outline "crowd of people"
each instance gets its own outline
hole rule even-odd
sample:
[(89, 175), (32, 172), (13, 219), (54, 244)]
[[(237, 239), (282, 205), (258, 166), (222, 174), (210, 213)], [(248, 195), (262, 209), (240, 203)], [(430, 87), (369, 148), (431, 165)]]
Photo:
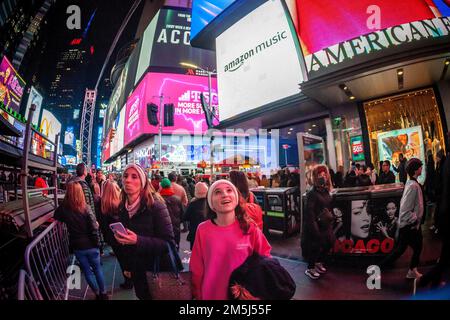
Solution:
[[(362, 166), (353, 163), (348, 173), (344, 177), (342, 168), (335, 174), (324, 165), (315, 166), (312, 173), (312, 187), (306, 195), (306, 206), (304, 212), (304, 233), (301, 241), (303, 255), (309, 264), (305, 274), (312, 279), (317, 280), (328, 270), (324, 264), (325, 255), (329, 253), (337, 238), (342, 236), (341, 230), (344, 224), (348, 225), (351, 231), (351, 239), (355, 242), (359, 239), (367, 239), (371, 230), (383, 238), (396, 240), (395, 249), (379, 263), (382, 268), (389, 266), (405, 252), (408, 247), (412, 248), (413, 252), (406, 278), (413, 279), (418, 279), (418, 286), (426, 286), (431, 283), (433, 287), (437, 287), (440, 283), (445, 270), (449, 268), (450, 240), (450, 220), (448, 200), (450, 196), (450, 164), (446, 159), (445, 153), (441, 150), (437, 155), (437, 162), (435, 166), (432, 155), (428, 157), (426, 165), (416, 158), (406, 159), (401, 154), (398, 166), (393, 168), (399, 175), (399, 179), (405, 186), (399, 203), (392, 199), (387, 199), (382, 205), (383, 214), (381, 219), (375, 221), (372, 219), (374, 207), (382, 203), (370, 204), (370, 200), (363, 200), (351, 201), (351, 207), (350, 222), (343, 223), (343, 210), (333, 203), (330, 193), (333, 188), (363, 186), (394, 183), (397, 179), (391, 170), (391, 163), (387, 161), (380, 162), (380, 170), (378, 175), (372, 165)], [(443, 243), (440, 257), (435, 267), (429, 273), (422, 275), (418, 270), (423, 245), (422, 228), (425, 219), (427, 203), (431, 204), (435, 204), (433, 229), (438, 229)], [(427, 170), (427, 176), (423, 186), (417, 181), (423, 170)]]
[[(156, 171), (150, 180), (146, 171), (137, 164), (129, 164), (124, 170), (119, 183), (118, 176), (109, 175), (107, 179), (100, 169), (94, 175), (88, 173), (88, 168), (82, 163), (76, 167), (76, 175), (66, 180), (66, 194), (63, 202), (56, 212), (54, 218), (68, 225), (70, 247), (77, 259), (89, 286), (100, 300), (108, 299), (101, 264), (101, 248), (105, 243), (111, 247), (121, 267), (125, 282), (120, 285), (124, 288), (134, 288), (137, 297), (144, 300), (151, 299), (146, 274), (154, 270), (156, 260), (160, 262), (159, 270), (170, 270), (166, 257), (169, 245), (175, 251), (179, 251), (181, 234), (187, 231), (187, 237), (192, 251), (189, 268), (192, 274), (192, 291), (195, 298), (201, 300), (229, 298), (229, 280), (233, 271), (256, 252), (263, 256), (270, 257), (271, 247), (262, 232), (262, 210), (255, 202), (255, 197), (250, 190), (252, 185), (249, 178), (244, 172), (234, 171), (230, 173), (230, 179), (221, 179), (209, 184), (192, 178), (186, 179), (172, 171), (166, 178)], [(120, 222), (124, 230), (115, 230), (110, 227)], [(177, 269), (183, 268), (180, 258), (176, 256)]]

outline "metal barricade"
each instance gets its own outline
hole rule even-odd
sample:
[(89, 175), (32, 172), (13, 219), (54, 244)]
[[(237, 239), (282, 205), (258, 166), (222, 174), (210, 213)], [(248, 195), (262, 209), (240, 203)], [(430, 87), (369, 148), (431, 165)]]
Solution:
[(25, 267), (27, 272), (36, 282), (37, 286), (42, 294), (43, 299), (48, 300), (62, 300), (67, 299), (68, 295), (67, 280), (66, 270), (70, 264), (69, 241), (68, 232), (66, 226), (59, 222), (55, 221), (49, 226), (27, 246), (25, 253)]
[(28, 274), (25, 270), (21, 269), (20, 272), (18, 286), (18, 300), (43, 300), (43, 298), (40, 292), (37, 284), (34, 280), (33, 277)]

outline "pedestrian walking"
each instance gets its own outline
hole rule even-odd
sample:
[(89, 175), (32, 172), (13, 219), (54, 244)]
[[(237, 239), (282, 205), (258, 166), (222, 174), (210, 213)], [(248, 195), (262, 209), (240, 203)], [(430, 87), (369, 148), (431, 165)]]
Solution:
[(85, 276), (87, 283), (96, 295), (96, 299), (101, 300), (108, 300), (105, 287), (105, 283), (100, 261), (100, 241), (98, 231), (98, 225), (95, 216), (90, 207), (86, 202), (82, 187), (79, 183), (71, 182), (67, 184), (67, 190), (62, 205), (58, 207), (53, 218), (66, 224), (69, 232), (69, 244), (75, 255)]
[(394, 172), (395, 170), (398, 174), (399, 172), (399, 181), (404, 184), (406, 184), (407, 179), (407, 175), (406, 168), (407, 160), (401, 152), (399, 155), (399, 163), (397, 167), (393, 166)]
[(333, 226), (334, 218), (332, 212), (332, 199), (330, 195), (331, 187), (331, 181), (327, 167), (323, 165), (318, 165), (313, 170), (312, 176), (313, 178), (313, 188), (307, 194), (305, 216), (305, 224), (302, 242), (302, 248), (303, 254), (309, 264), (305, 274), (312, 279), (319, 279), (320, 275), (327, 271), (323, 263), (324, 256), (331, 248), (334, 241)]
[(418, 278), (423, 275), (418, 272), (417, 268), (419, 264), (422, 247), (422, 237), (421, 224), (424, 211), (424, 201), (422, 188), (416, 179), (421, 175), (423, 164), (418, 158), (411, 158), (407, 163), (406, 170), (410, 179), (407, 182), (400, 202), (399, 221), (399, 238), (397, 247), (390, 256), (388, 256), (380, 265), (389, 265), (403, 254), (409, 245), (413, 250), (413, 255), (411, 260), (406, 278), (413, 279)]
[(182, 219), (184, 212), (184, 208), (179, 197), (175, 195), (175, 194), (170, 181), (168, 178), (163, 178), (160, 184), (161, 188), (160, 191), (160, 195), (164, 198), (171, 220), (174, 234), (175, 238), (175, 242), (177, 246), (177, 250), (179, 249), (180, 239), (180, 227)]
[(391, 164), (389, 160), (384, 160), (382, 166), (382, 170), (379, 175), (377, 183), (378, 185), (382, 184), (386, 184), (395, 183), (395, 176), (391, 170), (390, 171)]
[[(163, 199), (154, 189), (150, 181), (148, 181), (145, 171), (139, 166), (135, 164), (130, 164), (124, 169), (123, 178), (122, 202), (119, 211), (120, 222), (126, 227), (127, 235), (119, 232), (115, 233), (115, 237), (118, 242), (123, 245), (124, 254), (127, 259), (126, 265), (130, 267), (131, 276), (137, 297), (142, 300), (147, 300), (151, 299), (148, 287), (146, 272), (154, 270), (154, 261), (156, 257), (159, 257), (167, 253), (167, 242), (175, 248), (173, 229), (169, 213)], [(168, 270), (168, 266), (163, 264), (164, 259), (161, 259), (160, 271)], [(181, 261), (177, 261), (177, 267), (182, 269)]]
[(200, 223), (206, 220), (208, 212), (207, 199), (208, 185), (203, 182), (198, 182), (195, 186), (195, 196), (191, 203), (188, 206), (184, 215), (183, 220), (188, 222), (190, 227), (187, 239), (190, 243), (190, 250), (192, 250), (194, 245), (197, 229)]

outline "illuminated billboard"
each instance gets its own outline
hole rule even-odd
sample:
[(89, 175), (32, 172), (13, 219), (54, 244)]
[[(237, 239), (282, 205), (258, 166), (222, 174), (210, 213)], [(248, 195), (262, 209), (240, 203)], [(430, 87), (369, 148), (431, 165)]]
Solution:
[[(325, 0), (285, 0), (289, 5), (292, 17), (300, 39), (307, 68), (310, 74), (319, 74), (326, 71), (328, 67), (347, 62), (355, 64), (354, 57), (363, 58), (370, 54), (379, 53), (394, 47), (408, 45), (413, 46), (419, 41), (426, 41), (432, 39), (442, 39), (450, 34), (450, 22), (448, 18), (450, 11), (450, 4), (448, 0), (404, 0), (400, 1), (384, 0), (360, 0), (356, 1), (340, 0), (331, 1)], [(372, 54), (371, 59), (376, 58)]]
[(69, 126), (66, 128), (64, 140), (64, 144), (72, 146), (74, 148), (76, 147), (75, 142), (74, 128), (73, 126)]
[(43, 99), (42, 95), (32, 86), (31, 85), (30, 93), (28, 99), (26, 109), (26, 113), (25, 113), (27, 120), (29, 116), (29, 111), (32, 104), (33, 104), (37, 107), (36, 108), (33, 114), (32, 124), (37, 125), (39, 124), (39, 120), (40, 116), (42, 103)]
[(110, 143), (110, 154), (111, 156), (115, 154), (120, 151), (123, 147), (124, 143), (124, 137), (125, 115), (126, 108), (125, 108), (124, 106), (117, 116), (115, 122), (113, 123), (112, 130), (114, 130), (114, 135), (111, 140)]
[(48, 137), (49, 141), (55, 142), (56, 136), (56, 135), (61, 133), (61, 124), (52, 113), (45, 109), (42, 110), (42, 115), (41, 119), (40, 128), (41, 133)]
[[(158, 126), (149, 125), (149, 104), (152, 103), (159, 107), (160, 103), (160, 97), (163, 97), (163, 104), (174, 104), (174, 127), (163, 127), (163, 134), (170, 134), (174, 133), (183, 134), (202, 134), (207, 131), (207, 126), (201, 104), (200, 98), (200, 94), (203, 93), (208, 101), (209, 91), (207, 77), (183, 75), (179, 74), (148, 73), (128, 99), (126, 104), (125, 123), (124, 146), (143, 134), (154, 134), (158, 133)], [(217, 88), (216, 78), (212, 78), (212, 105), (218, 105)]]
[[(403, 154), (406, 159), (417, 158), (421, 160), (424, 165), (425, 163), (425, 158), (424, 145), (421, 126), (389, 131), (378, 134), (377, 138), (379, 154), (379, 161), (389, 160), (393, 165), (398, 166), (399, 160), (399, 155)], [(423, 184), (426, 176), (426, 171), (424, 168), (421, 175), (417, 179), (419, 183)]]
[(185, 71), (180, 63), (187, 63), (196, 65), (202, 68), (211, 70), (215, 69), (215, 56), (213, 51), (196, 48), (191, 46), (190, 42), (191, 32), (191, 11), (186, 9), (162, 8), (155, 16), (145, 31), (140, 44), (139, 60), (136, 74), (134, 84), (138, 83), (142, 76), (147, 70), (148, 67), (155, 68), (163, 68), (163, 72), (185, 73)]
[(301, 64), (299, 43), (288, 12), (280, 1), (268, 1), (259, 7), (229, 28), (216, 39), (216, 46), (218, 85), (221, 107), (221, 121), (226, 120), (242, 114), (251, 110), (300, 93), (299, 84), (305, 80), (305, 71)]
[(26, 83), (18, 74), (11, 64), (8, 59), (4, 56), (1, 62), (0, 67), (0, 100), (5, 106), (13, 109), (14, 111), (19, 112), (20, 110), (20, 104), (24, 89)]
[(237, 0), (194, 0), (192, 7), (192, 14), (191, 37), (194, 38), (200, 32), (221, 13)]

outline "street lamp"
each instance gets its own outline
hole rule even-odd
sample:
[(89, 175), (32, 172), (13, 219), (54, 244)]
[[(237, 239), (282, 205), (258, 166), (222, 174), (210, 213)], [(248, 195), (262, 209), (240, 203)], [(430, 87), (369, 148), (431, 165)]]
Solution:
[[(185, 62), (181, 62), (180, 65), (190, 68), (200, 70), (208, 74), (208, 89), (209, 99), (208, 97), (209, 102), (208, 104), (211, 109), (211, 112), (214, 118), (218, 120), (215, 114), (215, 110), (213, 106), (212, 105), (212, 75), (217, 75), (217, 74), (216, 70), (211, 71), (207, 69), (206, 70), (194, 64), (189, 63)], [(215, 135), (211, 134), (210, 143), (210, 161), (211, 179), (213, 175), (214, 161), (214, 153), (213, 146), (214, 136)]]

